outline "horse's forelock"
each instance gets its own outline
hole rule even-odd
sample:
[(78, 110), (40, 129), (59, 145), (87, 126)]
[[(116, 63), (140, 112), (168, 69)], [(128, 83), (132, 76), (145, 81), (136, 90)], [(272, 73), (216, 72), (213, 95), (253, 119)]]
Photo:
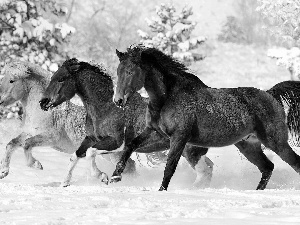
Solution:
[(131, 45), (124, 54), (124, 59), (128, 58), (129, 56), (131, 59), (131, 60), (137, 63), (141, 63), (141, 53), (146, 49), (148, 49), (145, 46), (141, 45)]
[(78, 59), (74, 58), (67, 60), (61, 65), (66, 67), (69, 72), (70, 70), (70, 68), (69, 67), (77, 65), (80, 65), (79, 70), (88, 69), (97, 73), (102, 74), (102, 76), (109, 78), (111, 80), (112, 80), (112, 76), (110, 75), (108, 71), (105, 67), (105, 65), (97, 63), (93, 61), (89, 62), (79, 61)]
[(81, 62), (79, 60), (75, 58), (72, 58), (67, 60), (61, 65), (66, 66), (68, 66), (66, 67), (79, 64)]

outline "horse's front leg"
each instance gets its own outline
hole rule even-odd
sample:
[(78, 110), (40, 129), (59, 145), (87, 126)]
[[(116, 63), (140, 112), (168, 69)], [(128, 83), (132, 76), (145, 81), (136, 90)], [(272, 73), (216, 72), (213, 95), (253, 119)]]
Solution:
[(1, 179), (7, 176), (9, 172), (9, 167), (11, 158), (13, 153), (18, 147), (22, 146), (24, 141), (26, 138), (26, 134), (24, 133), (20, 134), (20, 135), (13, 139), (7, 144), (5, 153), (1, 161), (0, 178)]
[(91, 176), (97, 178), (98, 178), (107, 185), (109, 181), (107, 174), (99, 170), (96, 164), (96, 161), (95, 161), (97, 153), (97, 149), (93, 148), (89, 148), (86, 153), (86, 160), (87, 160), (89, 165), (90, 165)]
[[(61, 185), (61, 186), (65, 187), (70, 185), (70, 181), (72, 176), (73, 171), (79, 159), (88, 156), (90, 156), (86, 159), (90, 160), (91, 170), (91, 174), (97, 177), (101, 177), (101, 181), (105, 182), (106, 184), (108, 181), (108, 176), (104, 173), (99, 170), (95, 162), (95, 157), (98, 153), (97, 154), (98, 150), (92, 149), (88, 151), (89, 148), (92, 147), (101, 150), (100, 152), (109, 152), (116, 149), (121, 146), (122, 138), (116, 138), (108, 136), (100, 139), (95, 137), (87, 136), (83, 141), (81, 145), (78, 150), (74, 153), (73, 153), (68, 166), (68, 170), (67, 175)], [(101, 140), (99, 141), (96, 140)]]
[(116, 168), (111, 178), (111, 182), (117, 182), (121, 181), (121, 175), (124, 170), (126, 166), (126, 164), (132, 153), (149, 138), (151, 134), (154, 130), (149, 127), (145, 127), (147, 128), (139, 135), (133, 139), (130, 143), (126, 144), (119, 162), (117, 163)]
[(185, 146), (187, 142), (190, 137), (190, 135), (184, 131), (178, 131), (172, 135), (170, 139), (170, 152), (169, 150), (166, 166), (164, 171), (164, 175), (162, 183), (159, 189), (159, 191), (167, 190), (170, 181), (175, 171), (181, 155), (182, 155)]
[[(90, 137), (91, 136), (86, 136), (81, 145), (76, 152), (73, 153), (70, 159), (70, 161), (68, 165), (67, 175), (65, 177), (62, 183), (61, 184), (62, 187), (66, 187), (70, 185), (70, 179), (71, 181), (73, 171), (78, 162), (79, 159), (83, 157), (85, 157), (87, 149), (91, 147), (96, 143), (94, 138)], [(82, 157), (79, 157), (80, 156)]]

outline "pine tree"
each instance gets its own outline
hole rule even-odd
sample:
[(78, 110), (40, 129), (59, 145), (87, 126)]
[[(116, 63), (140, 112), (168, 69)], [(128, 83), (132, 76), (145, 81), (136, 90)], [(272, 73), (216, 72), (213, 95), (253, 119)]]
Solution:
[(192, 7), (184, 7), (180, 13), (176, 14), (176, 10), (173, 4), (162, 4), (156, 7), (156, 13), (158, 17), (150, 19), (145, 19), (152, 33), (151, 35), (141, 30), (138, 30), (138, 34), (141, 39), (141, 43), (147, 47), (154, 47), (159, 49), (167, 54), (171, 55), (176, 58), (184, 62), (188, 65), (195, 61), (201, 60), (205, 57), (203, 55), (192, 51), (198, 48), (200, 44), (204, 43), (206, 40), (206, 38), (202, 36), (192, 38), (191, 35), (196, 26), (196, 22), (191, 21), (189, 18), (193, 13), (192, 11)]
[[(53, 72), (58, 69), (58, 63), (62, 62), (67, 56), (67, 52), (65, 49), (70, 37), (75, 31), (75, 29), (67, 24), (59, 22), (59, 18), (66, 15), (67, 10), (63, 2), (52, 0), (5, 0), (0, 3), (0, 69), (2, 70), (3, 66), (14, 59), (18, 59), (22, 61), (28, 61), (41, 66), (45, 69)], [(7, 109), (3, 109), (0, 113), (6, 117), (11, 117), (12, 113), (17, 116), (20, 109), (15, 109), (16, 105)]]

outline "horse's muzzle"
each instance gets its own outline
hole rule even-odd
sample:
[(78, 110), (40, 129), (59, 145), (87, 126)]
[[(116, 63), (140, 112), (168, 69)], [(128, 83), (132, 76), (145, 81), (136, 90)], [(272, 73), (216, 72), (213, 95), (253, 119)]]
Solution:
[(51, 105), (50, 100), (49, 98), (43, 98), (39, 101), (41, 109), (45, 111), (49, 111), (47, 110), (49, 109)]
[(123, 108), (124, 107), (124, 103), (123, 99), (118, 99), (116, 102), (114, 99), (114, 102), (118, 107)]

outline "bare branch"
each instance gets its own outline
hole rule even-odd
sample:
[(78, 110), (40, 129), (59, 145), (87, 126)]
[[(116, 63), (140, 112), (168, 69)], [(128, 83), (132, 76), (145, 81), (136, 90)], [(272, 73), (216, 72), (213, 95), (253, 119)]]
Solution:
[(69, 12), (67, 18), (66, 17), (66, 22), (69, 22), (73, 9), (75, 2), (75, 0), (72, 0)]
[(6, 21), (0, 18), (1, 23), (2, 22), (7, 26), (12, 29), (16, 29), (15, 28), (14, 26), (10, 24)]
[(96, 10), (90, 18), (92, 19), (94, 17), (100, 12), (103, 12), (105, 10), (106, 4), (106, 0), (103, 0), (103, 4), (101, 8)]

